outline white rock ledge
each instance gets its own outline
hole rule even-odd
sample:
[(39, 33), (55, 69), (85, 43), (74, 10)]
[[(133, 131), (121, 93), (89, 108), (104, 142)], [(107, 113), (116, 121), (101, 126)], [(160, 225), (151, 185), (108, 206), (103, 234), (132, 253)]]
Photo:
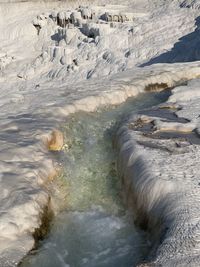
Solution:
[[(116, 146), (118, 149), (118, 169), (125, 188), (125, 198), (129, 206), (133, 207), (135, 212), (137, 221), (144, 226), (150, 231), (153, 245), (150, 252), (149, 261), (146, 266), (163, 266), (167, 267), (176, 266), (200, 266), (200, 245), (199, 241), (200, 235), (200, 190), (199, 181), (200, 173), (199, 169), (200, 159), (200, 146), (194, 143), (183, 140), (183, 138), (165, 139), (161, 137), (153, 138), (152, 133), (149, 135), (144, 135), (140, 127), (137, 128), (138, 119), (146, 124), (151, 123), (156, 119), (160, 126), (160, 132), (168, 132), (169, 128), (172, 132), (180, 131), (177, 123), (161, 118), (158, 109), (156, 118), (140, 115), (130, 116), (129, 120), (119, 129), (116, 135)], [(179, 98), (181, 87), (175, 88), (166, 106), (170, 107), (170, 103), (175, 104), (171, 100), (177, 99), (176, 104), (183, 108), (175, 113), (179, 117), (183, 117), (192, 122), (185, 122), (185, 126), (188, 124), (192, 127), (181, 127), (184, 133), (195, 129), (199, 132), (200, 97), (192, 93), (199, 90), (200, 80), (195, 80), (188, 83), (184, 88), (182, 97), (184, 101)], [(184, 93), (190, 96), (189, 100), (185, 101)]]

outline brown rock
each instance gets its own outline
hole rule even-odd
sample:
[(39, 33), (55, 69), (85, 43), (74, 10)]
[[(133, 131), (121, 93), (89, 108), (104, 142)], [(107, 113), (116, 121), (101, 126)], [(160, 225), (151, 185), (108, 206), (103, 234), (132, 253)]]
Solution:
[(48, 141), (48, 149), (52, 151), (60, 151), (62, 148), (64, 144), (64, 139), (63, 135), (61, 131), (54, 129), (56, 130), (53, 130)]

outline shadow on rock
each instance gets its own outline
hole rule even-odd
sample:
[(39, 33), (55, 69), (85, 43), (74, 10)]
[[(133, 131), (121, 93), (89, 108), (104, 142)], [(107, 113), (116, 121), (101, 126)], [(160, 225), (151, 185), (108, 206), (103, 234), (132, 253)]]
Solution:
[(189, 62), (196, 61), (200, 60), (200, 16), (196, 18), (196, 24), (195, 22), (196, 27), (195, 31), (186, 35), (179, 39), (179, 40), (170, 51), (167, 52), (160, 55), (141, 65), (139, 66), (141, 67), (148, 66), (153, 64), (162, 63), (166, 63), (185, 62)]

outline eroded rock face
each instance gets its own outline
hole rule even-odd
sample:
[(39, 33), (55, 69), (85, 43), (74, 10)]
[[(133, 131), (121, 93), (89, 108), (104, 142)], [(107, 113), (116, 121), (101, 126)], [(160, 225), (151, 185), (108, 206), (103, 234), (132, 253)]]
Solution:
[[(39, 15), (32, 21), (36, 29), (40, 40), (40, 38), (46, 39), (51, 37), (51, 41), (52, 45), (47, 47), (49, 49), (42, 51), (49, 54), (49, 63), (52, 62), (56, 64), (56, 69), (51, 71), (48, 75), (52, 78), (58, 77), (65, 72), (68, 74), (79, 71), (82, 72), (83, 67), (90, 64), (96, 67), (101, 64), (105, 65), (105, 61), (100, 55), (109, 49), (116, 50), (108, 66), (105, 70), (105, 74), (109, 74), (112, 70), (116, 71), (112, 67), (113, 64), (120, 67), (119, 62), (119, 56), (115, 56), (115, 55), (125, 53), (122, 57), (121, 68), (123, 68), (123, 60), (127, 57), (127, 53), (122, 51), (128, 50), (129, 44), (128, 38), (131, 38), (131, 32), (134, 13), (128, 13), (117, 10), (111, 15), (111, 19), (107, 20), (108, 16), (106, 12), (105, 14), (106, 7), (96, 8), (84, 7), (80, 7), (75, 10), (63, 10), (58, 12), (54, 11), (48, 14), (43, 13)], [(43, 57), (40, 55), (32, 65), (35, 72), (38, 67), (48, 63), (48, 61), (43, 62)], [(95, 76), (95, 71), (84, 69), (86, 79), (91, 78)], [(18, 74), (18, 77), (27, 79), (30, 75), (28, 75), (26, 70)], [(52, 36), (43, 36), (45, 35), (51, 32)], [(118, 36), (122, 34), (124, 38)], [(59, 66), (59, 63), (64, 66)], [(115, 43), (114, 47), (111, 46)]]

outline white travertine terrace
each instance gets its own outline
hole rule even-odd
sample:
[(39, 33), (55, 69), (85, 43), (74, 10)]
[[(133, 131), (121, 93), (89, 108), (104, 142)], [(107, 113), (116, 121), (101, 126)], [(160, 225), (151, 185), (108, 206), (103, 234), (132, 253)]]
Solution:
[[(151, 5), (145, 1), (124, 1), (127, 6), (117, 5), (100, 6), (106, 1), (95, 1), (95, 9), (97, 13), (114, 10), (117, 14), (131, 12), (135, 17), (134, 21), (119, 22), (115, 25), (101, 24), (91, 21), (80, 29), (80, 25), (71, 28), (63, 33), (63, 28), (55, 23), (56, 13), (70, 10), (76, 11), (77, 3), (50, 2), (40, 3), (33, 2), (21, 3), (0, 3), (0, 83), (1, 90), (0, 99), (1, 125), (0, 140), (0, 167), (1, 171), (0, 182), (0, 266), (5, 267), (16, 266), (22, 258), (34, 245), (33, 233), (41, 224), (41, 215), (50, 203), (50, 197), (46, 185), (56, 174), (57, 167), (53, 159), (53, 155), (47, 150), (46, 141), (51, 136), (53, 130), (58, 128), (66, 120), (68, 115), (80, 111), (94, 112), (98, 107), (109, 105), (116, 105), (145, 91), (148, 85), (165, 84), (169, 87), (174, 87), (188, 80), (200, 77), (200, 63), (160, 64), (143, 68), (136, 67), (136, 65), (147, 63), (150, 59), (170, 50), (179, 38), (196, 30), (195, 18), (199, 15), (196, 9), (179, 9), (178, 5), (163, 6), (165, 1), (156, 2)], [(193, 112), (198, 115), (198, 80), (191, 95), (185, 87), (181, 88), (185, 94), (180, 94), (180, 88), (175, 89), (170, 101), (176, 104), (178, 99), (183, 108), (180, 112), (191, 121), (188, 129), (199, 131), (197, 126), (198, 116), (193, 120)], [(167, 183), (167, 187), (159, 181), (160, 188), (158, 192), (162, 193), (162, 188), (166, 189), (170, 195), (175, 183)], [(156, 126), (161, 130), (167, 126), (180, 128), (180, 124), (163, 125), (158, 119)], [(195, 145), (190, 152), (194, 159), (194, 165), (198, 160), (198, 152)], [(158, 168), (156, 155), (151, 155), (152, 163)], [(63, 20), (63, 13), (59, 13), (60, 19)], [(189, 98), (193, 105), (187, 105)], [(192, 61), (189, 53), (187, 61)], [(38, 36), (38, 29), (33, 24), (40, 27)], [(185, 107), (192, 112), (187, 113)], [(170, 165), (174, 163), (168, 159)], [(183, 55), (187, 56), (186, 50)], [(193, 191), (188, 190), (185, 194)], [(84, 31), (89, 31), (88, 35)]]
[[(199, 80), (190, 81), (187, 86), (175, 88), (171, 96), (166, 104), (169, 108), (176, 103), (179, 107), (178, 111), (174, 111), (177, 116), (173, 120), (162, 116), (162, 105), (157, 110), (157, 117), (149, 118), (147, 114), (144, 120), (142, 114), (132, 116), (119, 130), (116, 136), (116, 142), (119, 153), (119, 162), (118, 166), (121, 178), (124, 182), (127, 194), (126, 198), (129, 203), (134, 204), (139, 223), (145, 223), (152, 234), (154, 244), (148, 266), (198, 266), (200, 258), (200, 250), (199, 241), (200, 231), (199, 206), (200, 202), (199, 171), (200, 145), (189, 138), (185, 140), (184, 136), (177, 134), (180, 130), (180, 123), (182, 132), (196, 131), (198, 137), (199, 129), (199, 124), (200, 100), (195, 93), (198, 88), (199, 91)], [(152, 128), (155, 121), (159, 122), (160, 131), (153, 130), (153, 133), (145, 135), (140, 127), (130, 127), (138, 124), (138, 119), (145, 124), (152, 124)], [(172, 136), (167, 139), (159, 137), (159, 133), (166, 133), (169, 131), (174, 132), (175, 137)], [(179, 117), (188, 120), (183, 123), (178, 122)], [(184, 99), (185, 94), (190, 96), (188, 101)], [(183, 89), (181, 99), (179, 96), (181, 88)]]

